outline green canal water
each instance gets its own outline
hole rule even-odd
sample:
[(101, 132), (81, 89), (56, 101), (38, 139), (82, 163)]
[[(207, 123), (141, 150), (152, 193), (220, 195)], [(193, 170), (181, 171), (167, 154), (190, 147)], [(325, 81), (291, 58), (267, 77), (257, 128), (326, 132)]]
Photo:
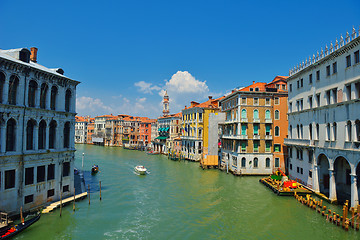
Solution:
[[(184, 161), (176, 162), (168, 159), (164, 156), (147, 155), (143, 152), (106, 147), (83, 145), (77, 145), (76, 160), (76, 166), (81, 167), (81, 154), (85, 153), (84, 169), (89, 171), (93, 163), (99, 164), (100, 171), (96, 176), (86, 175), (87, 184), (91, 184), (91, 205), (86, 199), (76, 203), (76, 211), (72, 212), (72, 204), (65, 207), (61, 218), (58, 210), (48, 214), (43, 214), (39, 221), (21, 234), (15, 239), (177, 239), (308, 239), (360, 239), (360, 233), (353, 230), (346, 232), (341, 228), (327, 222), (324, 217), (312, 210), (300, 204), (292, 197), (279, 197), (259, 182), (259, 177), (237, 177), (218, 170), (202, 170), (197, 163)], [(134, 175), (133, 168), (137, 165), (145, 165), (151, 173), (145, 176)], [(101, 179), (102, 185), (102, 201), (99, 200), (98, 183)]]

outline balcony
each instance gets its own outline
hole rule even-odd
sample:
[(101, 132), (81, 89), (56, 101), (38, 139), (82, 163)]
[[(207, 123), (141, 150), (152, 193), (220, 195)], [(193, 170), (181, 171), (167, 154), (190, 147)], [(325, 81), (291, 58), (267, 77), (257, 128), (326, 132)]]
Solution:
[(273, 136), (271, 135), (265, 135), (265, 140), (272, 140), (273, 138)]
[(273, 122), (272, 119), (265, 119), (265, 123), (272, 123)]
[(260, 135), (253, 135), (253, 139), (258, 140), (260, 140)]
[(241, 140), (247, 140), (248, 138), (248, 136), (246, 135), (235, 135), (226, 134), (222, 135), (223, 140), (224, 139), (228, 139)]
[(313, 140), (303, 139), (290, 139), (286, 138), (285, 140), (284, 138), (284, 143), (285, 145), (296, 146), (314, 146), (314, 142)]
[(253, 123), (260, 123), (260, 119), (253, 119)]
[(241, 118), (240, 121), (242, 123), (247, 123), (248, 121), (248, 119), (246, 118)]

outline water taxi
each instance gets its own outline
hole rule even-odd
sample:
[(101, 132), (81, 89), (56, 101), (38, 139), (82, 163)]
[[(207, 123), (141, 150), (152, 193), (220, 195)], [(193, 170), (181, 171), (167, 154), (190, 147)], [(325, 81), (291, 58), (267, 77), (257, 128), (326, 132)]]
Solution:
[(145, 175), (147, 170), (144, 166), (139, 165), (134, 168), (135, 172), (141, 175)]

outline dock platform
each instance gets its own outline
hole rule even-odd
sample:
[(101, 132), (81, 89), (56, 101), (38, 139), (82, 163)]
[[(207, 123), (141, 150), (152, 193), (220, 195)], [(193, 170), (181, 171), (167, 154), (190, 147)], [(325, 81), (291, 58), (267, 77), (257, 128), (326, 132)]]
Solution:
[(276, 194), (280, 196), (293, 196), (296, 191), (297, 196), (298, 195), (301, 195), (312, 194), (312, 192), (301, 185), (297, 188), (296, 189), (284, 190), (280, 185), (275, 183), (277, 182), (268, 177), (267, 177), (259, 180), (259, 181), (269, 188)]
[[(52, 203), (44, 209), (43, 209), (42, 213), (48, 213), (59, 207), (60, 207), (60, 201), (58, 201), (53, 203)], [(63, 206), (69, 203), (74, 201), (74, 196), (73, 196), (62, 200), (62, 206)], [(87, 197), (87, 192), (84, 192), (75, 196), (75, 201), (82, 199)]]

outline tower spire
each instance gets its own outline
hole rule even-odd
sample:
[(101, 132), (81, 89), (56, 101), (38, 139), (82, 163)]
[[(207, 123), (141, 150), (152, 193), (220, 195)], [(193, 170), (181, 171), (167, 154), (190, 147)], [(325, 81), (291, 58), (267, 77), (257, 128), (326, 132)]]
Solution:
[(163, 116), (167, 116), (168, 115), (170, 111), (169, 110), (169, 97), (167, 93), (167, 90), (165, 90), (165, 93), (163, 99)]

